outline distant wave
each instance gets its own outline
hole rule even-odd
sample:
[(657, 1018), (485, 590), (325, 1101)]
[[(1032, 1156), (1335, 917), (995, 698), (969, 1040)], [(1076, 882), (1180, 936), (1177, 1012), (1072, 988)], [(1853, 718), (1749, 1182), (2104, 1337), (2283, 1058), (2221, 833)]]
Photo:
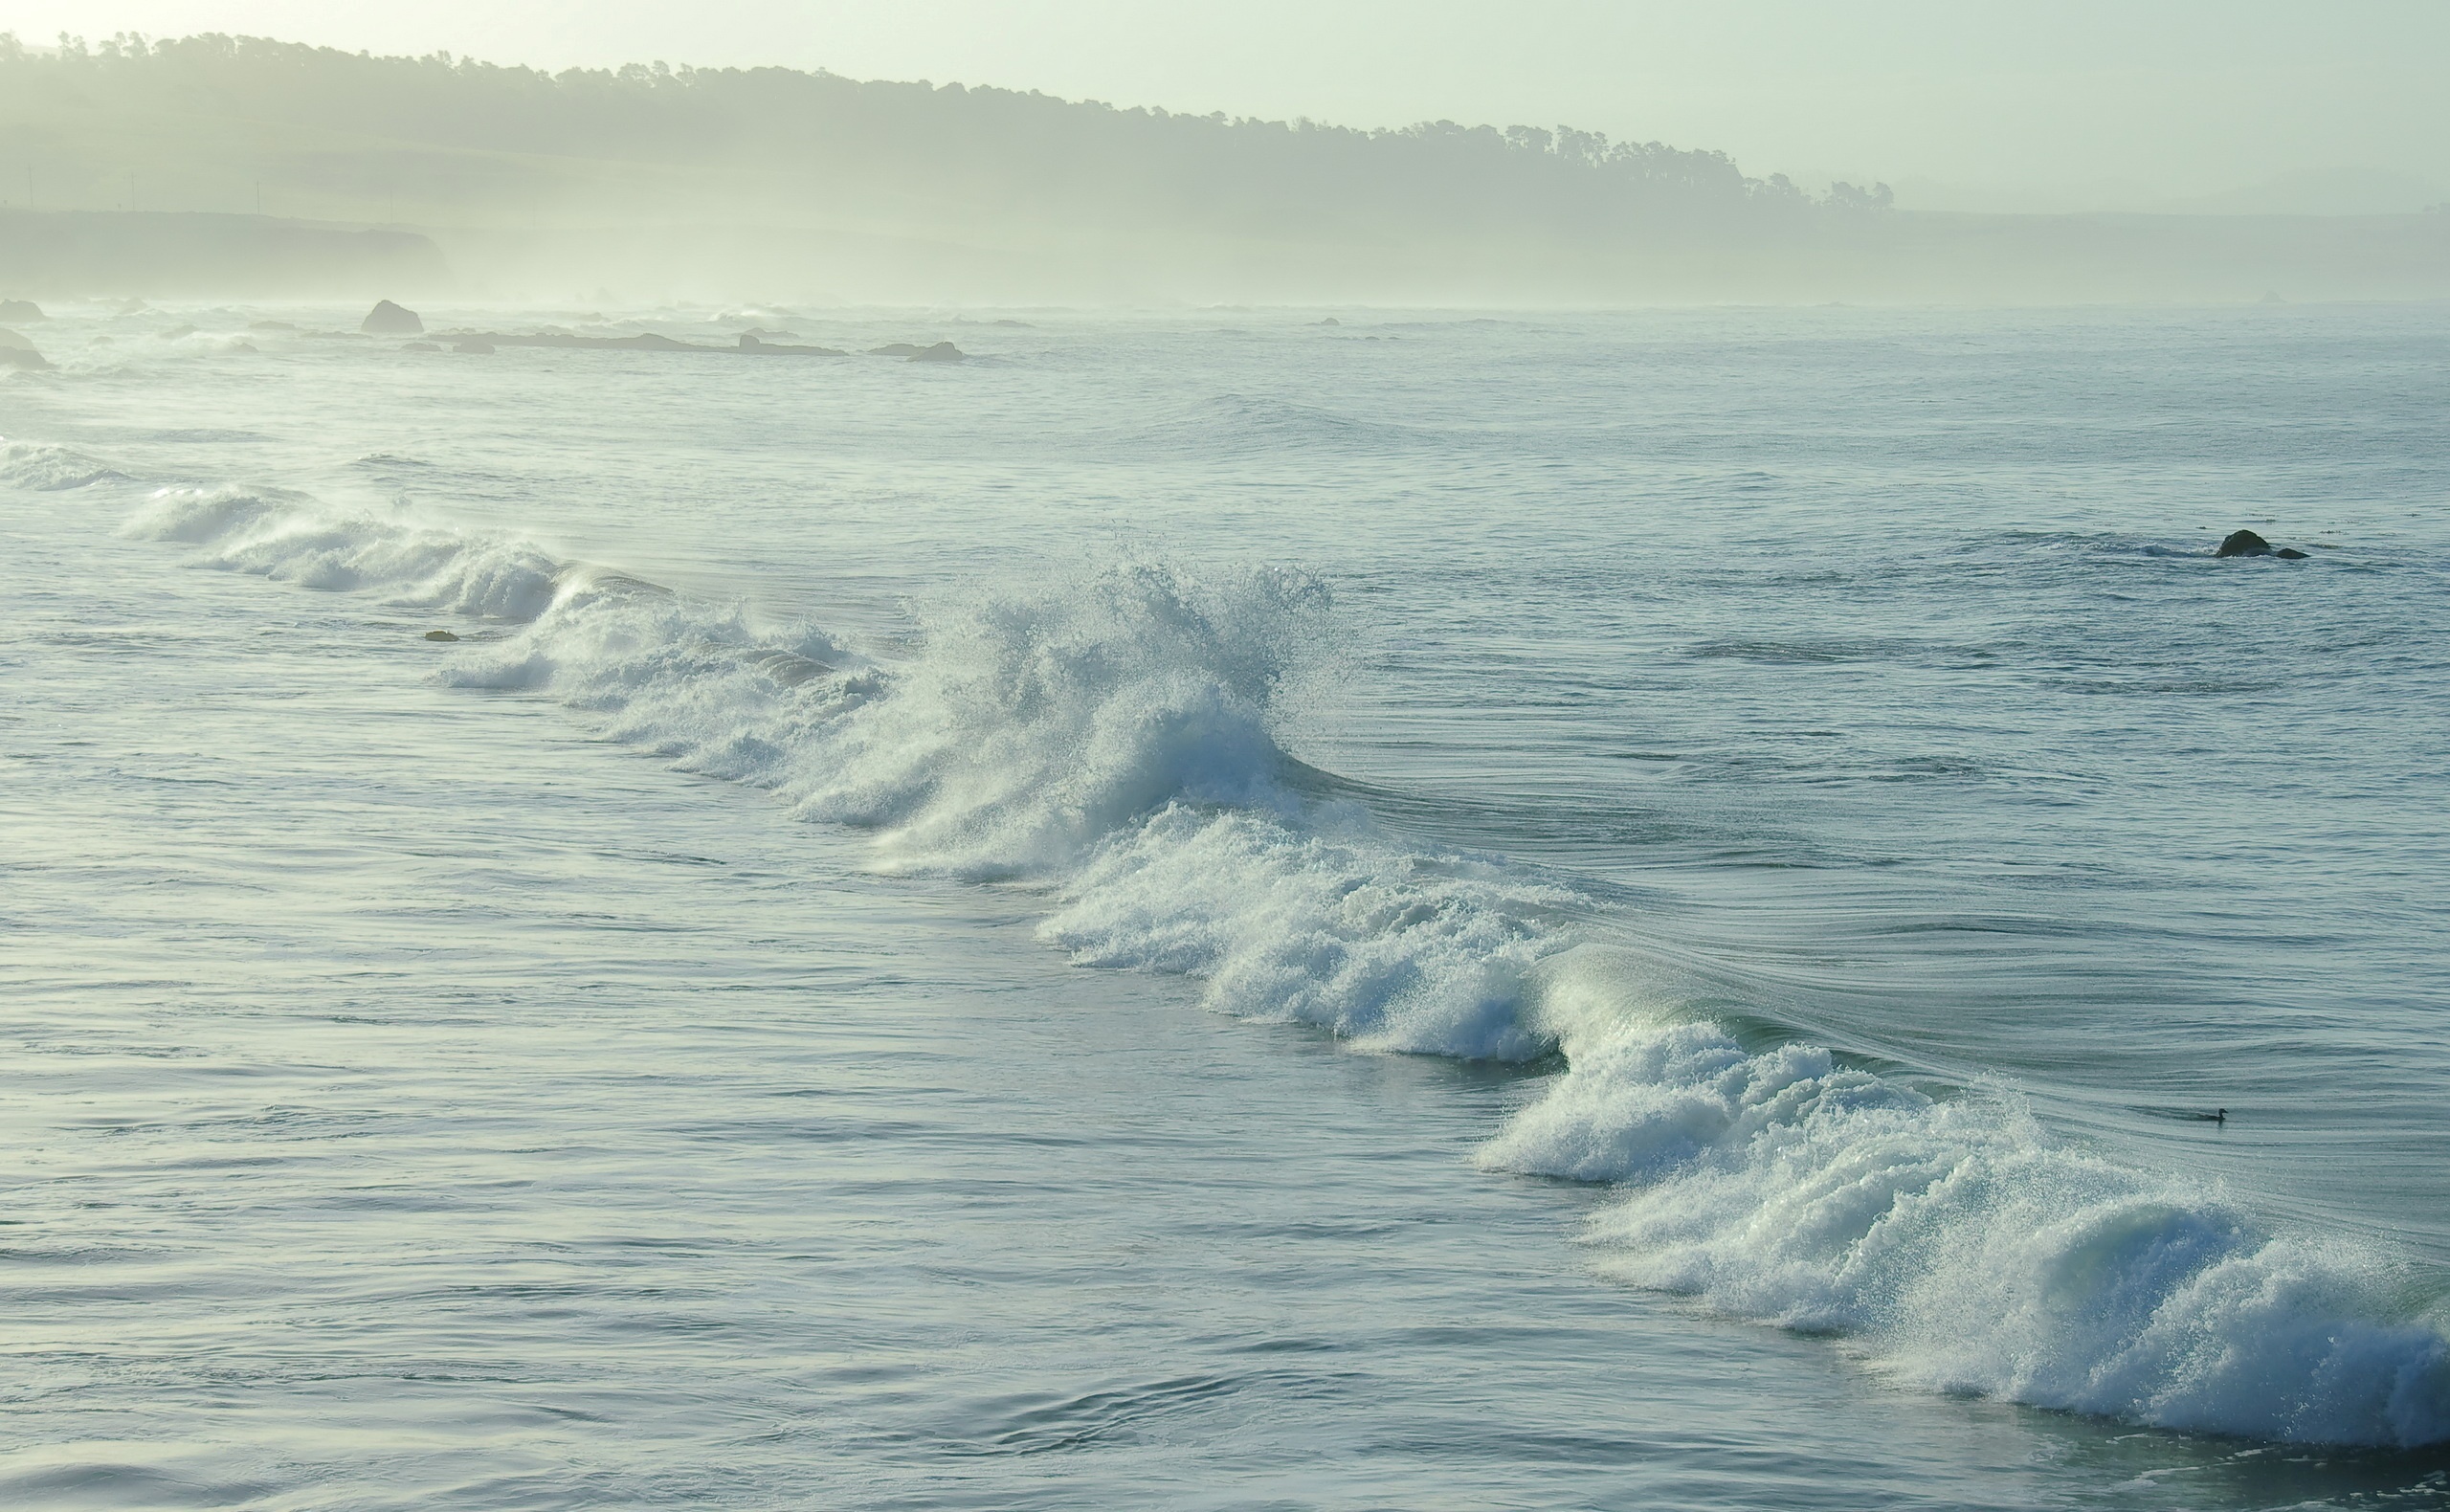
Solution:
[(86, 454), (59, 445), (21, 441), (0, 442), (0, 481), (17, 487), (44, 491), (67, 491), (108, 481), (126, 481), (125, 475)]
[(1358, 416), (1267, 396), (1225, 394), (1185, 407), (1164, 423), (1134, 428), (1130, 434), (1142, 444), (1237, 455), (1318, 451), (1340, 456), (1407, 452), (1439, 439), (1433, 432), (1397, 422)]
[(1081, 963), (1190, 976), (1221, 1012), (1318, 1025), (1370, 1048), (1524, 1062), (1560, 1055), (1565, 1068), (1481, 1152), (1491, 1168), (1616, 1185), (1621, 1194), (1591, 1228), (1611, 1274), (1746, 1318), (1850, 1336), (1876, 1367), (1924, 1385), (2186, 1429), (2305, 1441), (2409, 1445), (2450, 1439), (2450, 1345), (2394, 1298), (2379, 1256), (2264, 1229), (2234, 1206), (2054, 1142), (2009, 1093), (1976, 1089), (1941, 1101), (1802, 1044), (1752, 1050), (1577, 924), (1591, 901), (1499, 858), (1399, 842), (1353, 797), (1309, 779), (1275, 740), (1279, 702), (1320, 634), (1325, 589), (1299, 572), (1196, 575), (1130, 562), (1055, 585), (988, 593), (933, 618), (914, 656), (874, 659), (811, 627), (774, 628), (610, 570), (564, 561), (518, 536), (465, 533), (401, 510), (350, 512), (284, 491), (222, 489), (157, 493), (125, 526), (128, 534), (192, 545), (206, 565), (506, 622), (514, 633), (443, 654), (446, 683), (545, 692), (679, 767), (771, 789), (804, 817), (873, 831), (880, 865), (1036, 884), (1050, 900), (1041, 934)]

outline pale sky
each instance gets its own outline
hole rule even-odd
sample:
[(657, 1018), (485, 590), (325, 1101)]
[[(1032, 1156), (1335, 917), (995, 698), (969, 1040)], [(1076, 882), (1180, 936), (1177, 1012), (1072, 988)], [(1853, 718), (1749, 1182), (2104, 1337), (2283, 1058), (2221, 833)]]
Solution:
[(2450, 0), (0, 0), (0, 27), (33, 42), (72, 33), (238, 32), (381, 52), (449, 52), (554, 67), (640, 60), (825, 68), (849, 77), (985, 83), (1170, 109), (1390, 126), (1423, 119), (1577, 126), (1728, 152), (1750, 172), (1889, 180), (1907, 204), (1974, 208), (2228, 208), (2412, 210), (2450, 196)]

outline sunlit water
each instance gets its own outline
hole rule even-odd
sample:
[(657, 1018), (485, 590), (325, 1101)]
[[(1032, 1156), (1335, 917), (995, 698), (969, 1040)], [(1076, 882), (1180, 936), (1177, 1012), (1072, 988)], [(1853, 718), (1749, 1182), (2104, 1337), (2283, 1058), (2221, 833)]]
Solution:
[[(2135, 313), (1721, 312), (1510, 320), (1244, 312), (991, 323), (817, 312), (650, 312), (649, 328), (718, 341), (751, 323), (840, 346), (955, 338), (968, 364), (512, 349), (469, 356), (316, 336), (360, 312), (66, 309), (32, 332), (60, 370), (1, 379), (0, 1022), (8, 1040), (0, 1500), (21, 1506), (510, 1507), (2244, 1507), (2450, 1504), (2450, 1038), (2449, 309), (2379, 307)], [(2245, 524), (2309, 559), (2215, 561), (2210, 545)], [(428, 311), (471, 325), (582, 319)]]

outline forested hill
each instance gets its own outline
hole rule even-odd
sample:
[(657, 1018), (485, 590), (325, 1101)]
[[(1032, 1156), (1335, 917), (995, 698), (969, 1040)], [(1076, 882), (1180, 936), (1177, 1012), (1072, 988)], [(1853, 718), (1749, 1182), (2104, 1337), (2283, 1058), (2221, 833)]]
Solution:
[[(104, 266), (145, 270), (145, 288), (235, 286), (224, 248), (339, 248), (316, 267), (318, 286), (375, 276), (401, 293), (412, 274), (477, 295), (593, 298), (592, 291), (711, 299), (1016, 302), (1602, 303), (1691, 300), (2436, 298), (2450, 293), (2450, 217), (2285, 218), (1921, 215), (1891, 210), (1884, 187), (1810, 194), (1778, 176), (1749, 177), (1725, 155), (1569, 129), (1426, 123), (1391, 131), (1180, 114), (956, 84), (869, 82), (777, 68), (541, 72), (451, 57), (380, 57), (252, 38), (211, 36), (35, 49), (0, 36), (0, 261), (51, 287), (100, 278)], [(366, 227), (406, 234), (369, 263)]]
[(1884, 207), (1884, 189), (1809, 195), (1780, 176), (1750, 178), (1722, 153), (1610, 140), (1591, 131), (1430, 122), (1393, 131), (1179, 114), (957, 84), (870, 82), (778, 68), (542, 72), (449, 57), (380, 57), (255, 38), (206, 35), (161, 42), (127, 38), (38, 51), (0, 37), (0, 189), (21, 204), (28, 168), (35, 205), (54, 209), (256, 210), (259, 190), (283, 213), (377, 219), (486, 219), (559, 214), (599, 220), (611, 205), (701, 216), (753, 201), (762, 219), (817, 209), (874, 224), (934, 228), (999, 221), (1310, 241), (1421, 236), (1608, 243), (1626, 238), (1735, 235)]

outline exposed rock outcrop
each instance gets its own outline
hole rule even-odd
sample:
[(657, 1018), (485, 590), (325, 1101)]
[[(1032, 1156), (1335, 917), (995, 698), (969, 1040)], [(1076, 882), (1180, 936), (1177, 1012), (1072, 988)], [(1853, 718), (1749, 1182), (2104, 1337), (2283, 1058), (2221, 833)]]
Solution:
[(377, 303), (366, 318), (360, 328), (364, 333), (383, 335), (421, 335), (425, 329), (421, 318), (414, 312), (384, 299)]
[(820, 345), (779, 344), (764, 340), (757, 332), (747, 332), (739, 337), (737, 350), (745, 354), (768, 356), (813, 356), (839, 357), (849, 355), (842, 350)]
[(2221, 558), (2243, 556), (2267, 556), (2287, 560), (2305, 560), (2307, 553), (2291, 548), (2275, 548), (2263, 538), (2252, 530), (2240, 529), (2232, 533), (2220, 542), (2214, 554)]
[(45, 321), (48, 316), (32, 300), (0, 300), (0, 321), (7, 321), (30, 322)]

